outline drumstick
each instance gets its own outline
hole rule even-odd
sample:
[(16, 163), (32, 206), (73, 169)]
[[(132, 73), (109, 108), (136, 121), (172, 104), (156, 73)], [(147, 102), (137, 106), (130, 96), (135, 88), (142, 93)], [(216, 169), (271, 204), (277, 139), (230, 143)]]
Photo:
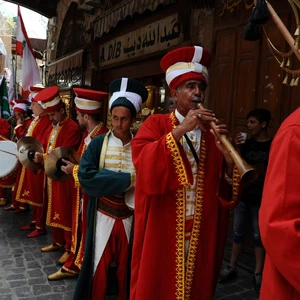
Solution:
[(9, 139), (1, 135), (0, 134), (0, 138), (3, 140), (11, 141)]
[(0, 149), (0, 151), (14, 156), (18, 158), (19, 157), (15, 154), (4, 150)]
[(5, 137), (1, 135), (0, 136), (0, 141), (1, 139), (5, 141), (9, 141), (15, 143), (16, 145), (16, 143)]

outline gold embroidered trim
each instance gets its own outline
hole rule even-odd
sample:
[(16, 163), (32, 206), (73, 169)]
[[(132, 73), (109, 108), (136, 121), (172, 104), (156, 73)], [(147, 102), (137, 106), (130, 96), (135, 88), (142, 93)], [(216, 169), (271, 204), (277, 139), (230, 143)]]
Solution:
[(83, 250), (82, 251), (83, 245), (83, 241), (81, 236), (80, 244), (79, 248), (78, 253), (75, 260), (75, 264), (80, 270), (82, 266), (82, 263), (81, 254)]
[(80, 193), (80, 188), (77, 188), (76, 191), (76, 200), (75, 217), (75, 230), (74, 235), (72, 231), (72, 236), (71, 251), (75, 254), (76, 254), (78, 234), (79, 221), (80, 215), (79, 217), (80, 211), (81, 198)]
[(74, 165), (72, 172), (72, 176), (73, 174), (75, 188), (80, 188), (80, 183), (78, 177), (78, 175), (79, 165)]
[(195, 265), (197, 249), (198, 244), (201, 225), (203, 204), (204, 196), (204, 177), (205, 163), (207, 152), (205, 137), (205, 133), (202, 132), (201, 142), (201, 146), (199, 159), (199, 163), (197, 177), (196, 195), (195, 208), (194, 219), (189, 248), (186, 270), (185, 291), (185, 300), (189, 300), (191, 296), (191, 291), (193, 282)]
[(38, 207), (43, 207), (43, 204), (37, 204), (37, 203), (30, 200), (19, 198), (21, 199), (17, 199), (18, 202), (30, 204), (30, 205)]
[(70, 269), (65, 267), (64, 265), (62, 268), (62, 269), (67, 272), (73, 274), (78, 275), (79, 273), (74, 271)]
[(176, 140), (174, 138), (172, 133), (171, 132), (167, 134), (166, 139), (167, 148), (169, 149), (173, 158), (173, 163), (175, 167), (175, 171), (178, 176), (178, 180), (179, 182), (182, 186), (189, 185), (188, 178), (179, 149), (178, 148)]
[[(185, 211), (186, 206), (184, 188), (177, 190), (176, 197), (176, 239), (175, 252), (176, 262), (175, 260), (176, 268), (176, 281), (175, 288), (176, 286), (175, 299), (178, 300), (184, 300), (185, 298), (184, 282), (185, 266)], [(167, 146), (171, 151), (173, 158), (173, 152), (172, 151), (176, 151), (179, 161), (180, 165), (178, 163), (176, 166), (177, 171), (180, 171), (180, 166), (184, 171), (186, 177), (185, 181), (187, 182), (187, 177), (180, 154), (178, 149), (177, 144), (171, 132), (166, 137)], [(176, 128), (178, 121), (173, 111), (169, 116), (172, 124), (172, 129)], [(176, 164), (176, 160), (174, 158), (174, 164)], [(169, 140), (169, 146), (168, 143), (168, 138)]]
[(176, 196), (176, 207), (177, 205), (176, 212), (176, 248), (175, 246), (176, 254), (175, 252), (176, 258), (176, 291), (175, 295), (177, 300), (185, 300), (185, 291), (184, 287), (185, 285), (184, 281), (185, 267), (185, 263), (184, 259), (185, 255), (185, 204), (184, 189), (178, 189)]
[(108, 140), (110, 133), (111, 135), (111, 129), (107, 134), (106, 132), (105, 138), (104, 138), (102, 147), (100, 156), (99, 165), (99, 170), (103, 169), (104, 167), (106, 155), (108, 144)]

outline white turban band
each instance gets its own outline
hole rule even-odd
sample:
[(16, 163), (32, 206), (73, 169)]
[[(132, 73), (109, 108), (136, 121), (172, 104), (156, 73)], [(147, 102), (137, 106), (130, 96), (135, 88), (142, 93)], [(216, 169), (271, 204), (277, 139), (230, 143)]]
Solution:
[(195, 49), (193, 59), (192, 57), (192, 62), (178, 62), (172, 65), (167, 69), (166, 74), (166, 81), (168, 85), (177, 77), (190, 72), (201, 73), (205, 78), (208, 85), (208, 71), (206, 67), (199, 63), (197, 62), (201, 61), (202, 56), (203, 52), (203, 48), (199, 46), (194, 46)]
[(142, 104), (142, 98), (139, 94), (131, 92), (126, 91), (127, 87), (128, 78), (122, 78), (121, 87), (120, 86), (120, 91), (116, 92), (113, 93), (110, 99), (109, 104), (109, 108), (110, 110), (112, 105), (118, 98), (123, 97), (129, 100), (134, 106), (136, 110), (136, 112), (139, 112), (141, 108)]
[(27, 105), (24, 103), (16, 103), (13, 107), (13, 109), (18, 108), (25, 111), (27, 110)]

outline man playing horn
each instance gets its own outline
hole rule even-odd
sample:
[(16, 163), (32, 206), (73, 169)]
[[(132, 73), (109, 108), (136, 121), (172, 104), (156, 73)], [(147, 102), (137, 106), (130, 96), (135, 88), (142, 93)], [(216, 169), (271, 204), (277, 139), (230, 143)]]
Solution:
[[(217, 121), (212, 110), (197, 108), (197, 102), (205, 100), (205, 89), (208, 84), (208, 74), (207, 69), (212, 59), (208, 51), (198, 46), (175, 49), (165, 55), (160, 63), (162, 68), (166, 73), (166, 80), (171, 90), (171, 95), (176, 103), (176, 110), (170, 114), (152, 115), (145, 121), (132, 141), (132, 155), (137, 174), (135, 198), (135, 221), (132, 260), (131, 294), (129, 298), (133, 300), (172, 299), (212, 299), (222, 261), (226, 237), (229, 212), (228, 208), (233, 208), (238, 203), (239, 177), (229, 152), (209, 130), (207, 122)], [(220, 133), (228, 135), (225, 124), (218, 124), (216, 130)]]

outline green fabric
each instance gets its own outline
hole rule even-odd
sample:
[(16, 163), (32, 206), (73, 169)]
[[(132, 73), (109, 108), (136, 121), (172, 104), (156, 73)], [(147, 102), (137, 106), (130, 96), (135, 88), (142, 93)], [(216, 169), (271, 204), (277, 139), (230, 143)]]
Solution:
[(87, 149), (84, 153), (80, 161), (78, 176), (80, 183), (85, 192), (90, 196), (88, 205), (87, 216), (88, 223), (85, 247), (85, 254), (81, 270), (78, 278), (73, 300), (89, 300), (92, 286), (93, 270), (93, 259), (94, 239), (97, 205), (97, 197), (115, 195), (117, 194), (122, 195), (131, 183), (131, 177), (130, 173), (116, 172), (105, 169), (99, 170), (99, 162), (105, 136), (111, 132), (95, 137), (90, 143)]
[(4, 119), (8, 119), (10, 116), (10, 109), (8, 99), (8, 95), (7, 91), (6, 80), (4, 76), (3, 77), (2, 81), (1, 79), (0, 94), (0, 117)]

